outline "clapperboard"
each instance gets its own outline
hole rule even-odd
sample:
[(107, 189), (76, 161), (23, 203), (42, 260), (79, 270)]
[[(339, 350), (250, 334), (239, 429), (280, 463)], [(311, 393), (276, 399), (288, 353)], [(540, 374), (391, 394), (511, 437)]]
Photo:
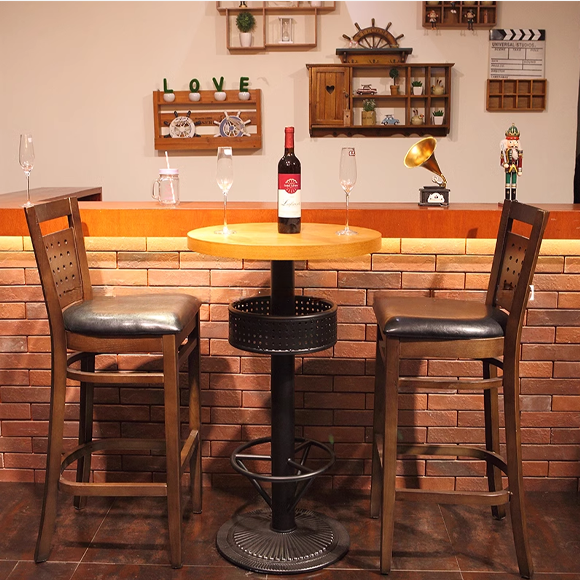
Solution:
[(490, 79), (545, 79), (545, 29), (491, 29), (490, 34)]

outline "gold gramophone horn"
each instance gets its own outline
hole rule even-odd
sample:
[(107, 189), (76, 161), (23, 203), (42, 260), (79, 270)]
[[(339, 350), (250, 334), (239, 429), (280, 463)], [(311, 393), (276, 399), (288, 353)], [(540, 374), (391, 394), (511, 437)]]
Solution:
[(447, 185), (447, 180), (441, 172), (435, 157), (434, 153), (437, 143), (433, 137), (426, 137), (414, 144), (408, 151), (404, 159), (405, 167), (412, 168), (421, 166), (436, 174), (441, 179), (433, 178), (434, 182), (443, 187)]

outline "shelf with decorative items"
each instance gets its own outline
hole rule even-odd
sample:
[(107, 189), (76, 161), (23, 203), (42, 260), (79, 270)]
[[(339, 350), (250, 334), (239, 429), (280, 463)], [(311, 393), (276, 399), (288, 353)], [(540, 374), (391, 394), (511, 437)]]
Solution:
[[(410, 64), (404, 63), (366, 64), (317, 65), (313, 64), (307, 65), (310, 79), (310, 136), (365, 135), (369, 136), (422, 135), (444, 136), (450, 132), (451, 102), (451, 63)], [(363, 121), (363, 112), (368, 106), (368, 100), (374, 101), (375, 122)]]
[(487, 111), (518, 111), (525, 112), (542, 111), (546, 109), (547, 79), (488, 79), (487, 84)]
[(453, 2), (445, 0), (443, 1), (422, 1), (422, 24), (424, 28), (441, 29), (491, 29), (497, 24), (497, 18), (498, 2), (494, 1), (461, 1)]
[(191, 150), (215, 150), (219, 147), (230, 146), (234, 149), (260, 149), (262, 145), (261, 106), (261, 89), (249, 89), (245, 91), (229, 90), (222, 91), (198, 90), (194, 92), (182, 91), (173, 91), (169, 93), (162, 91), (153, 91), (154, 127), (155, 134), (154, 145), (156, 150), (180, 151)]
[[(231, 2), (217, 1), (216, 5), (218, 12), (226, 17), (226, 46), (229, 52), (260, 52), (274, 50), (306, 50), (317, 47), (318, 41), (318, 20), (319, 16), (335, 10), (335, 2), (313, 2), (250, 2), (248, 7), (246, 2)], [(243, 39), (242, 31), (253, 36), (251, 40)], [(253, 24), (248, 28), (247, 22)]]

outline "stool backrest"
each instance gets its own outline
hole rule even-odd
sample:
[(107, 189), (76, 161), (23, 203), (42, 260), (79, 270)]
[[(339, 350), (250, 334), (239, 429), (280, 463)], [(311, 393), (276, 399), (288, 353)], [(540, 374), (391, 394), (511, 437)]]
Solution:
[(25, 208), (26, 218), (35, 256), (52, 331), (62, 325), (62, 310), (73, 303), (92, 298), (92, 291), (77, 198), (66, 198)]
[(486, 299), (487, 304), (499, 307), (509, 312), (507, 331), (515, 330), (523, 324), (523, 317), (538, 257), (543, 236), (550, 212), (518, 202), (505, 200), (502, 213)]

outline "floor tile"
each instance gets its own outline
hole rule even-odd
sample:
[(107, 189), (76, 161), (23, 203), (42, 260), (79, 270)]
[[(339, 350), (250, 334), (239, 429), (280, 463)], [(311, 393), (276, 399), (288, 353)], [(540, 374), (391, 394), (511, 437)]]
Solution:
[(28, 561), (20, 561), (9, 576), (9, 580), (70, 580), (74, 572), (78, 565), (77, 563), (51, 562), (47, 562), (40, 564)]
[(14, 569), (18, 562), (16, 561), (0, 561), (0, 580), (6, 580), (13, 569)]
[[(43, 486), (30, 484), (2, 483), (2, 506), (0, 510), (0, 528), (3, 532), (0, 536), (0, 553), (3, 558), (14, 560), (33, 560), (42, 504)], [(80, 511), (75, 509), (71, 495), (59, 494), (58, 512), (50, 557), (51, 561), (79, 561), (94, 534), (103, 520), (112, 502), (110, 498), (89, 498), (86, 508)]]

